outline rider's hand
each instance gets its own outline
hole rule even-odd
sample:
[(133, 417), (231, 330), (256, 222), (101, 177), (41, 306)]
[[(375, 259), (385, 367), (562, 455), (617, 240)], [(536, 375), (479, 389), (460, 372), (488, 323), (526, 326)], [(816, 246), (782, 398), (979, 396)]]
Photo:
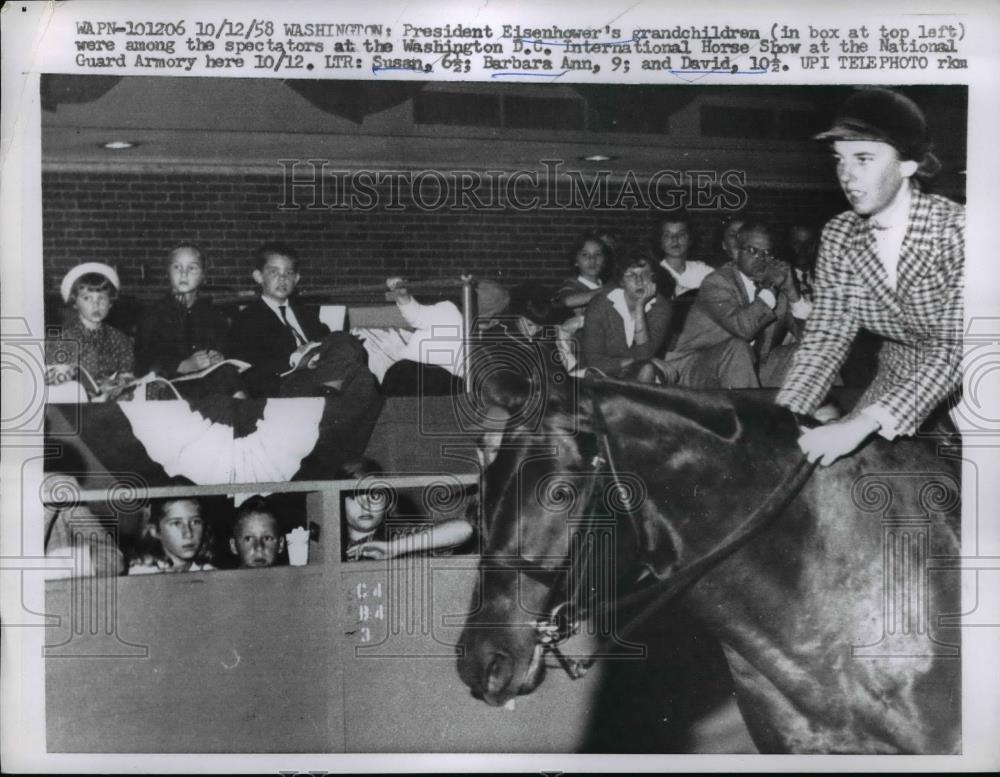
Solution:
[(823, 465), (828, 465), (858, 448), (868, 437), (880, 428), (879, 422), (863, 414), (859, 414), (853, 417), (806, 430), (799, 439), (799, 445), (810, 462), (818, 462)]

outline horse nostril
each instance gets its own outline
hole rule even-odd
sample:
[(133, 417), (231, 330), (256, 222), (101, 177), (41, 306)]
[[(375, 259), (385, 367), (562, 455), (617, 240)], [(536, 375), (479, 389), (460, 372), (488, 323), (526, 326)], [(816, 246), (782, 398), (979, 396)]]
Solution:
[(494, 653), (492, 658), (486, 668), (486, 676), (485, 689), (488, 694), (495, 696), (505, 690), (511, 681), (513, 673), (513, 663), (508, 655), (501, 653)]

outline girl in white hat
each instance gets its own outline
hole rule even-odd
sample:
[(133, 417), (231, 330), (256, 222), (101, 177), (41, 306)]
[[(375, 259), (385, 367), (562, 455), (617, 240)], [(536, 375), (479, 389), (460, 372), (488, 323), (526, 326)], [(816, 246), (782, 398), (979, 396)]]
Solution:
[[(71, 312), (59, 334), (46, 343), (46, 381), (50, 384), (61, 384), (71, 380), (80, 380), (87, 388), (89, 394), (113, 392), (116, 386), (121, 386), (133, 379), (134, 363), (132, 339), (117, 329), (104, 323), (117, 297), (120, 284), (116, 270), (103, 263), (91, 262), (78, 265), (67, 273), (61, 284), (61, 295)], [(90, 377), (96, 385), (91, 385), (86, 376)], [(81, 376), (81, 368), (87, 372)]]

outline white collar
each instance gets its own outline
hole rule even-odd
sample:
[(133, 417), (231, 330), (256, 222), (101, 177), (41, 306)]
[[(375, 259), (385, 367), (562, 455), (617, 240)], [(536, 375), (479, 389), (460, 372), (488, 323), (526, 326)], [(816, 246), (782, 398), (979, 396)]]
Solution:
[(680, 272), (677, 271), (671, 266), (666, 258), (660, 261), (660, 266), (668, 271), (675, 279), (679, 279), (688, 271), (690, 264), (690, 260), (685, 260), (685, 269)]
[(752, 279), (736, 267), (737, 272), (747, 291), (749, 297), (752, 301), (757, 291), (757, 283)]
[[(273, 312), (283, 324), (288, 326), (296, 333), (298, 338), (304, 343), (308, 341), (302, 326), (293, 309), (288, 298), (283, 302), (277, 302), (261, 295), (260, 298)], [(285, 307), (285, 315), (283, 316), (280, 308)]]
[(908, 182), (903, 182), (899, 192), (892, 202), (882, 211), (869, 217), (868, 222), (872, 230), (876, 232), (892, 231), (906, 228), (908, 223), (910, 208), (912, 201), (912, 192)]
[(602, 284), (599, 279), (596, 283), (591, 281), (581, 275), (577, 275), (577, 281), (588, 288), (594, 290), (601, 288)]
[[(628, 305), (625, 298), (625, 292), (623, 288), (619, 287), (608, 293), (607, 298), (623, 321), (626, 343), (628, 347), (631, 347), (634, 340), (634, 333), (635, 323), (634, 318)], [(644, 305), (644, 309), (647, 313), (656, 302), (656, 295)]]
[(283, 305), (286, 309), (286, 312), (291, 313), (291, 305), (288, 299), (283, 302), (279, 302), (272, 299), (261, 294), (260, 299), (271, 309), (278, 315), (280, 316), (280, 312), (279, 308)]

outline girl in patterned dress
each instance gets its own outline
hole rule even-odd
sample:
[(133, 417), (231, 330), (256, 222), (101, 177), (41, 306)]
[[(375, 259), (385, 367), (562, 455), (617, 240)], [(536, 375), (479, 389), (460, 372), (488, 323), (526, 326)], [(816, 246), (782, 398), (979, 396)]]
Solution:
[(61, 294), (70, 311), (67, 321), (56, 336), (46, 342), (46, 383), (59, 384), (87, 377), (80, 374), (84, 369), (97, 387), (90, 385), (90, 381), (82, 381), (90, 393), (114, 393), (115, 389), (132, 380), (134, 368), (133, 339), (104, 322), (117, 298), (120, 285), (117, 272), (106, 264), (94, 262), (78, 265), (68, 272), (61, 283)]

